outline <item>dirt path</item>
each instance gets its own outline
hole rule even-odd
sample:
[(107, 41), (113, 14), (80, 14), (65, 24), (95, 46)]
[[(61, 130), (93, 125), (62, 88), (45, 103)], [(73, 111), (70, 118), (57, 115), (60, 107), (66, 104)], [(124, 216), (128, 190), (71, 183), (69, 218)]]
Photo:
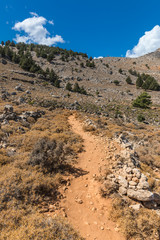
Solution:
[(105, 165), (107, 161), (103, 161), (105, 160), (107, 155), (107, 151), (106, 142), (105, 143), (99, 138), (90, 134), (90, 133), (84, 131), (80, 122), (73, 116), (73, 115), (69, 117), (69, 122), (72, 128), (73, 132), (80, 135), (84, 141), (84, 147), (85, 151), (79, 154), (78, 159), (78, 163), (76, 167), (83, 169), (87, 173), (83, 175), (72, 180), (71, 184), (66, 192), (66, 197), (61, 203), (62, 206), (67, 214), (67, 218), (74, 228), (78, 230), (82, 236), (88, 240), (123, 240), (124, 238), (121, 233), (118, 232), (115, 223), (109, 220), (109, 212), (111, 208), (110, 200), (103, 199), (100, 195), (99, 192), (100, 183), (95, 180), (95, 176), (99, 176), (99, 167)]

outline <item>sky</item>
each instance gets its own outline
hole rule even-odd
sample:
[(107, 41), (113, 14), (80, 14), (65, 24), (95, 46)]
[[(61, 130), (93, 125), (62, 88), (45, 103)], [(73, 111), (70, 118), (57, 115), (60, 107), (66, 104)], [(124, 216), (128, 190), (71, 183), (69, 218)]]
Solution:
[(48, 45), (58, 46), (62, 48), (71, 49), (75, 51), (87, 53), (88, 56), (97, 57), (101, 56), (105, 57), (109, 56), (124, 57), (137, 57), (153, 51), (160, 47), (160, 16), (159, 12), (160, 6), (160, 0), (154, 0), (151, 1), (147, 0), (120, 0), (114, 0), (110, 1), (106, 0), (101, 0), (97, 1), (93, 0), (83, 0), (79, 1), (71, 0), (47, 0), (43, 1), (39, 0), (0, 0), (0, 42), (2, 41), (13, 40), (17, 42), (23, 41), (29, 43), (33, 42), (36, 43)]

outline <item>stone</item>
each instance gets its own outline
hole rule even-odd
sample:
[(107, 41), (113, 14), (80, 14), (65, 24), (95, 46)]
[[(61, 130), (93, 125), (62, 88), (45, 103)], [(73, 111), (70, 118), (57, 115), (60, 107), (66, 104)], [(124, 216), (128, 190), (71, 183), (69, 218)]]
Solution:
[(14, 96), (18, 94), (16, 92), (12, 92), (11, 95)]
[(6, 114), (9, 113), (13, 113), (13, 106), (8, 104), (6, 106), (5, 104), (4, 111)]
[(25, 103), (25, 98), (21, 97), (19, 97), (18, 101), (21, 105), (21, 103)]
[(127, 169), (126, 167), (126, 173), (128, 173), (128, 174), (132, 172), (132, 170), (129, 166)]
[(141, 206), (142, 208), (141, 204), (133, 204), (135, 205), (130, 205), (129, 208), (133, 208), (132, 209), (137, 211), (140, 210)]
[(146, 176), (142, 173), (141, 176), (141, 180), (146, 181), (148, 180)]
[(7, 61), (6, 60), (2, 58), (1, 61), (2, 64), (6, 65), (7, 63)]
[(84, 203), (83, 202), (83, 200), (81, 199), (76, 199), (76, 202), (80, 204)]
[(143, 203), (144, 207), (145, 207), (149, 209), (153, 209), (157, 208), (157, 203), (155, 201), (151, 201), (149, 202), (145, 202)]
[(119, 189), (119, 193), (122, 195), (126, 195), (127, 193), (127, 189), (123, 187), (120, 187)]
[(133, 176), (132, 181), (138, 183), (139, 181), (140, 180), (136, 177), (134, 177)]
[(154, 201), (158, 204), (160, 204), (160, 195), (156, 193), (154, 193)]
[(149, 189), (149, 184), (146, 180), (140, 179), (139, 183), (137, 187), (139, 189)]
[(23, 90), (20, 85), (19, 85), (15, 87), (15, 90), (19, 91), (23, 91)]
[(132, 186), (136, 186), (137, 184), (137, 182), (135, 182), (132, 180), (133, 181), (129, 181), (129, 185)]
[(120, 176), (118, 177), (118, 181), (120, 185), (121, 186), (125, 188), (129, 187), (128, 186), (128, 182), (124, 177)]
[(153, 201), (154, 199), (154, 194), (152, 192), (145, 190), (138, 190), (136, 191), (132, 189), (128, 189), (127, 191), (127, 195), (129, 198), (144, 202), (147, 201)]

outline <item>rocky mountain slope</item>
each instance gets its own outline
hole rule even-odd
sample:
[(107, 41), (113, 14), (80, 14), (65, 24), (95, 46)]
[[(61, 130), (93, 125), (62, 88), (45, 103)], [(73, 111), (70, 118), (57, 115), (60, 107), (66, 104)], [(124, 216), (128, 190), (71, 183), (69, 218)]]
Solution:
[[(0, 217), (1, 223), (0, 230), (0, 239), (72, 239), (103, 240), (107, 235), (109, 239), (159, 239), (160, 213), (160, 153), (159, 149), (160, 137), (160, 91), (146, 90), (151, 97), (152, 103), (151, 107), (145, 108), (133, 107), (132, 102), (144, 91), (141, 87), (137, 88), (136, 81), (139, 76), (153, 76), (160, 85), (160, 50), (136, 59), (118, 58), (109, 57), (101, 59), (89, 59), (85, 54), (68, 51), (57, 48), (49, 48), (42, 46), (22, 45), (1, 48), (0, 67), (0, 187)], [(125, 82), (128, 75), (133, 84)], [(72, 88), (72, 91), (66, 89), (68, 82)], [(79, 87), (74, 92), (74, 86), (78, 83)], [(58, 85), (54, 83), (58, 80)]]

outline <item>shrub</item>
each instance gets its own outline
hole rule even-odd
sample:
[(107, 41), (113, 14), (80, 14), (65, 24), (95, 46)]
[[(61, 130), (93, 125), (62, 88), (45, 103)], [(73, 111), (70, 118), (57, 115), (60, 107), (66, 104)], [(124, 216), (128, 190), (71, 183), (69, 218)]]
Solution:
[(68, 148), (61, 142), (57, 142), (54, 140), (52, 140), (52, 141), (46, 138), (43, 138), (36, 143), (32, 152), (29, 159), (28, 164), (32, 164), (30, 165), (35, 166), (37, 165), (40, 166), (40, 167), (44, 173), (47, 172), (51, 172), (49, 173), (55, 172), (63, 165), (65, 164), (66, 157), (68, 153)]
[(71, 91), (72, 91), (72, 85), (69, 81), (66, 85), (66, 90)]
[(84, 67), (84, 63), (82, 62), (81, 61), (80, 65), (83, 69)]
[(135, 107), (144, 108), (148, 108), (149, 106), (149, 104), (150, 106), (152, 102), (151, 101), (151, 97), (148, 93), (144, 92), (134, 100), (132, 104), (134, 108)]
[(115, 85), (119, 85), (120, 82), (118, 80), (114, 80), (114, 83)]
[(121, 68), (119, 70), (120, 75), (121, 73), (122, 75), (122, 71), (123, 72)]
[(142, 73), (144, 74), (139, 75), (137, 79), (136, 84), (137, 87), (141, 87), (146, 90), (148, 89), (149, 90), (159, 91), (160, 90), (160, 86), (155, 78), (147, 74)]
[(142, 77), (140, 76), (139, 75), (136, 81), (136, 86), (138, 87), (142, 87), (143, 83)]
[(127, 84), (132, 84), (132, 81), (129, 75), (126, 79)]
[(93, 60), (93, 62), (90, 62), (88, 59), (86, 62), (86, 66), (91, 68), (95, 68), (95, 64)]
[(138, 76), (138, 72), (137, 74), (136, 70), (129, 69), (128, 71), (131, 75)]
[(145, 117), (141, 114), (140, 113), (137, 117), (137, 119), (140, 123), (141, 122), (145, 121)]
[(74, 84), (73, 91), (73, 92), (77, 92), (82, 94), (87, 95), (87, 93), (83, 86), (81, 88), (77, 82)]

